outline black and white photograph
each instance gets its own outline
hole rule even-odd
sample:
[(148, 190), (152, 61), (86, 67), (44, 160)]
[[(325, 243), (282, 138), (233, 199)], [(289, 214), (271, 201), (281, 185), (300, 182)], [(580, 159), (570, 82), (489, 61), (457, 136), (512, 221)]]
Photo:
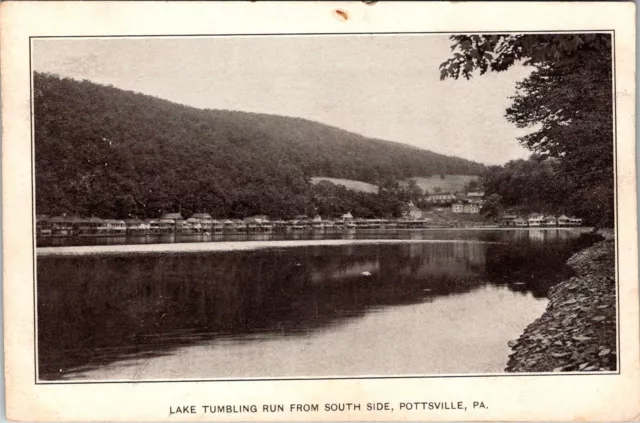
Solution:
[(616, 197), (613, 32), (584, 32), (339, 34), (136, 37), (38, 37), (31, 39), (31, 69), (35, 266), (35, 349), (38, 383), (287, 379), (378, 378), (562, 373), (618, 373), (616, 246)]
[(2, 109), (3, 360), (7, 420), (36, 422), (249, 421), (636, 421), (640, 412), (640, 290), (638, 268), (636, 155), (635, 6), (632, 2), (134, 2), (0, 2), (0, 86)]

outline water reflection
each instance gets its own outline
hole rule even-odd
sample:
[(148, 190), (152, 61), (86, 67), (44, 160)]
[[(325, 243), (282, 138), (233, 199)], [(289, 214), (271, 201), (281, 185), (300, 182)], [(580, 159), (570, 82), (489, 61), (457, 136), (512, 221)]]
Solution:
[[(442, 297), (451, 297), (493, 285), (507, 286), (509, 290), (543, 298), (551, 286), (566, 277), (570, 272), (564, 263), (571, 252), (592, 241), (584, 237), (560, 238), (534, 235), (523, 239), (514, 231), (497, 233), (474, 233), (479, 242), (421, 243), (325, 246), (210, 253), (120, 256), (42, 257), (37, 260), (38, 288), (38, 338), (39, 374), (41, 379), (59, 379), (115, 362), (142, 357), (146, 359), (171, 354), (177, 348), (217, 339), (235, 339), (249, 342), (254, 338), (293, 337), (330, 330), (336, 330), (373, 310), (430, 302)], [(410, 320), (398, 322), (406, 329), (417, 323)]]
[(318, 232), (309, 231), (303, 232), (298, 232), (210, 234), (161, 234), (137, 236), (63, 237), (44, 237), (37, 240), (37, 247), (62, 246), (103, 245), (151, 244), (213, 242), (265, 241), (321, 239), (410, 239), (419, 240), (423, 239), (456, 240), (478, 239), (487, 240), (495, 239), (512, 240), (527, 240), (531, 242), (545, 242), (575, 238), (578, 234), (589, 231), (589, 228), (562, 228), (560, 229), (527, 229), (485, 230), (456, 229), (452, 230), (442, 229), (392, 230), (364, 230), (356, 231)]

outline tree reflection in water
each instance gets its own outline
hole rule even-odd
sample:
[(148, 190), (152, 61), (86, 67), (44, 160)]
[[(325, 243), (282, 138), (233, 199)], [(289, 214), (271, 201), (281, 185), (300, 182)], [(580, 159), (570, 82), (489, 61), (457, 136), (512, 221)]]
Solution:
[(594, 241), (587, 237), (568, 237), (531, 231), (484, 232), (473, 242), (419, 243), (306, 247), (213, 253), (117, 256), (51, 257), (38, 259), (38, 358), (40, 379), (56, 379), (71, 373), (134, 357), (152, 357), (169, 353), (177, 347), (222, 337), (233, 337), (249, 341), (256, 337), (295, 336), (336, 326), (380, 308), (425, 302), (470, 291), (489, 284), (507, 284), (512, 291), (530, 292), (537, 297), (545, 297), (549, 287), (571, 274), (565, 263), (571, 252)]

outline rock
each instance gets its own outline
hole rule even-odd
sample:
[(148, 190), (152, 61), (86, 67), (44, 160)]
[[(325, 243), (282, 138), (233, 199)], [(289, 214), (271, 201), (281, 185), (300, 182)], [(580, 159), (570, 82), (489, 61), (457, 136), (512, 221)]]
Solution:
[(545, 313), (529, 325), (519, 339), (508, 342), (509, 347), (513, 348), (506, 369), (509, 372), (551, 371), (556, 372), (581, 370), (586, 371), (594, 371), (615, 368), (616, 358), (615, 348), (616, 336), (616, 320), (612, 315), (616, 306), (616, 296), (615, 283), (615, 245), (613, 241), (604, 241), (595, 244), (572, 256), (567, 262), (577, 275), (552, 287), (548, 294), (549, 302)]

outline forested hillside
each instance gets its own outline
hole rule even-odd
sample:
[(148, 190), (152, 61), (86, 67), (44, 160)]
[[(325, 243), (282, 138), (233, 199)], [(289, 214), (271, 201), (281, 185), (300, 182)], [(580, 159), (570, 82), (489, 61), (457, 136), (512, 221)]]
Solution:
[(365, 201), (362, 193), (327, 193), (332, 187), (322, 186), (323, 198), (309, 182), (310, 175), (359, 180), (389, 187), (397, 186), (396, 181), (412, 176), (427, 176), (441, 174), (481, 174), (485, 167), (481, 164), (392, 142), (371, 139), (336, 128), (303, 119), (232, 111), (196, 109), (149, 96), (92, 83), (36, 73), (34, 77), (36, 204), (38, 213), (92, 215), (107, 217), (154, 217), (165, 211), (181, 209), (185, 212), (207, 211), (218, 217), (240, 217), (256, 213), (285, 217), (321, 208), (335, 213), (367, 203), (362, 214), (394, 214), (398, 212), (397, 198), (387, 191), (389, 209), (372, 210), (377, 194), (369, 194)]

